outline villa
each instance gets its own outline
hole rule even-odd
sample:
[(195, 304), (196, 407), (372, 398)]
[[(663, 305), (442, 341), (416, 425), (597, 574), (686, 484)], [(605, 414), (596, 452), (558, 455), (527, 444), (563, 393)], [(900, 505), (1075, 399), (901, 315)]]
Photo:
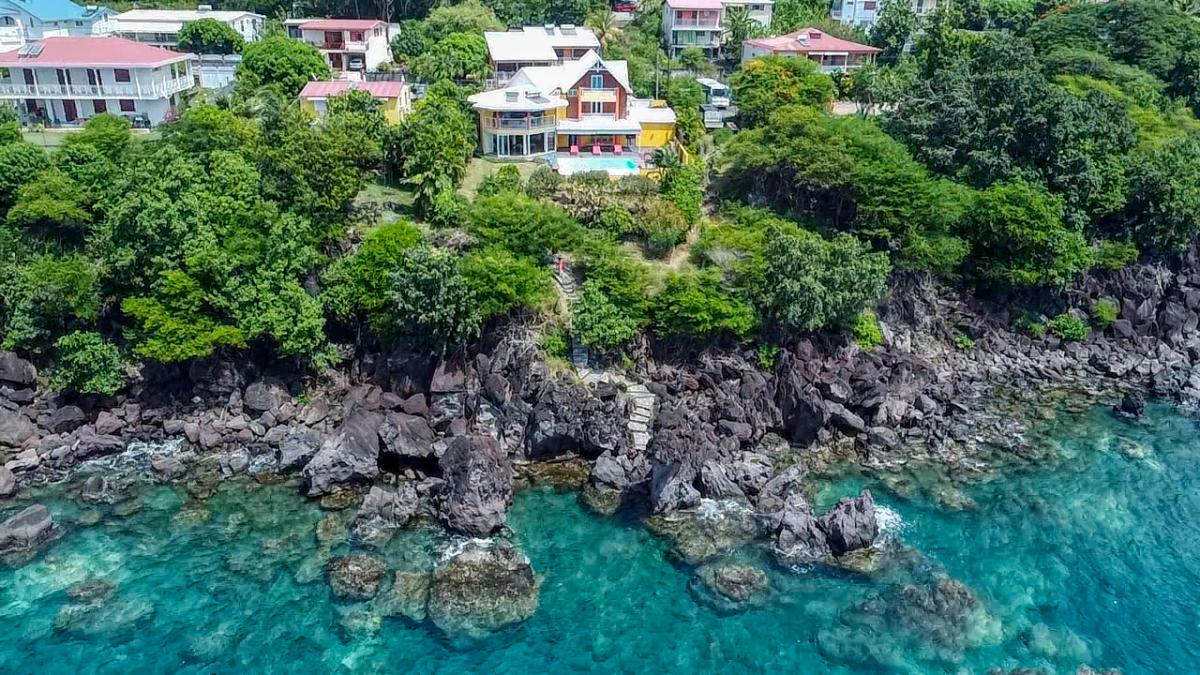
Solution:
[(0, 51), (18, 48), (30, 41), (53, 37), (103, 36), (111, 33), (113, 26), (112, 18), (115, 13), (107, 8), (94, 6), (84, 7), (68, 0), (0, 0)]
[(571, 25), (514, 28), (508, 31), (489, 31), (484, 33), (489, 53), (489, 61), (498, 78), (508, 79), (524, 66), (552, 66), (580, 58), (590, 50), (600, 51), (600, 42), (591, 29)]
[(53, 37), (30, 42), (19, 48), (0, 53), (0, 100), (16, 105), (27, 120), (43, 122), (51, 126), (78, 126), (96, 114), (107, 112), (127, 117), (138, 127), (156, 126), (169, 118), (178, 107), (183, 93), (195, 85), (189, 62), (191, 56), (116, 37)]
[(806, 58), (818, 64), (822, 72), (829, 73), (854, 70), (874, 61), (881, 49), (834, 37), (812, 27), (799, 30), (782, 36), (747, 40), (743, 46), (742, 62), (758, 57), (769, 55)]
[(713, 59), (720, 55), (726, 32), (725, 22), (730, 9), (737, 7), (746, 7), (749, 18), (760, 26), (765, 27), (770, 25), (773, 13), (773, 0), (667, 0), (663, 9), (663, 30), (664, 40), (671, 56), (676, 57), (687, 47), (698, 47)]
[[(833, 0), (831, 11), (831, 17), (845, 24), (857, 27), (867, 32), (871, 30), (879, 18), (883, 5), (882, 0)], [(910, 0), (912, 8), (918, 17), (922, 17), (933, 10), (936, 6), (936, 0)]]
[(381, 103), (381, 111), (389, 123), (398, 124), (411, 111), (412, 105), (411, 89), (407, 83), (394, 81), (358, 82), (343, 80), (313, 81), (307, 83), (299, 95), (302, 107), (319, 116), (325, 116), (328, 99), (356, 90), (366, 91)]
[(312, 19), (299, 23), (287, 24), (288, 34), (316, 47), (325, 57), (331, 69), (338, 75), (361, 78), (363, 72), (374, 70), (391, 59), (389, 43), (389, 25), (381, 20), (361, 19)]
[(136, 9), (119, 14), (114, 18), (116, 34), (132, 40), (174, 50), (178, 42), (179, 34), (184, 24), (204, 19), (213, 19), (236, 30), (246, 42), (255, 42), (262, 36), (265, 20), (263, 15), (245, 11), (214, 11), (211, 5), (200, 5), (194, 10)]
[(480, 116), (481, 147), (484, 155), (505, 158), (524, 159), (541, 158), (551, 162), (563, 174), (604, 169), (612, 175), (635, 174), (648, 165), (655, 149), (668, 145), (675, 139), (675, 113), (669, 108), (646, 99), (635, 98), (629, 82), (626, 61), (605, 61), (594, 51), (589, 51), (581, 59), (554, 66), (533, 66), (520, 69), (504, 87), (468, 97)]

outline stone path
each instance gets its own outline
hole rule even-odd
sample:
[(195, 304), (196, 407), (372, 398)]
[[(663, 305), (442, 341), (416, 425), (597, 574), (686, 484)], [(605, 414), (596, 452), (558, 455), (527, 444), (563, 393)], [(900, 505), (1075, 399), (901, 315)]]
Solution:
[[(593, 369), (590, 364), (590, 353), (586, 346), (572, 340), (570, 359), (577, 372), (586, 383), (594, 385), (599, 382), (610, 383), (624, 390), (630, 401), (631, 407), (627, 424), (631, 435), (634, 447), (639, 452), (645, 451), (651, 438), (650, 430), (657, 411), (657, 397), (643, 384), (634, 381), (623, 374), (615, 371)], [(567, 301), (568, 312), (579, 295), (578, 284), (569, 264), (564, 264), (561, 269), (556, 265), (553, 271), (553, 277), (562, 295)]]

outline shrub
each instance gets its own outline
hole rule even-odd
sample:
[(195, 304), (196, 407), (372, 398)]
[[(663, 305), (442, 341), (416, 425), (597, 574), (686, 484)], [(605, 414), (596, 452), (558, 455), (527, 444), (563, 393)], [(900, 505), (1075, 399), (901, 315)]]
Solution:
[(477, 194), (481, 196), (489, 196), (499, 194), (503, 192), (517, 192), (521, 190), (521, 179), (517, 166), (509, 164), (501, 167), (483, 178), (477, 190)]
[(378, 331), (380, 314), (391, 306), (390, 276), (400, 263), (406, 250), (421, 242), (421, 232), (411, 223), (401, 220), (377, 227), (366, 235), (357, 252), (352, 255), (335, 260), (323, 275), (323, 299), (326, 307), (337, 317), (347, 321), (360, 312), (370, 318)]
[(553, 196), (561, 184), (563, 179), (560, 174), (547, 166), (540, 166), (532, 172), (525, 184), (525, 192), (532, 198), (544, 198)]
[(484, 319), (504, 315), (520, 307), (535, 307), (548, 295), (550, 288), (550, 273), (548, 267), (538, 264), (537, 260), (527, 257), (518, 258), (504, 248), (490, 247), (472, 253), (464, 258), (461, 265), (462, 273), (478, 304), (478, 310)]
[(624, 345), (636, 334), (640, 327), (639, 317), (628, 307), (615, 302), (604, 292), (596, 281), (590, 280), (584, 282), (582, 291), (578, 300), (572, 306), (574, 332), (582, 343), (588, 347), (605, 348)]
[(569, 342), (567, 333), (561, 328), (555, 328), (542, 334), (540, 340), (543, 351), (548, 358), (567, 359), (569, 356)]
[(1069, 313), (1065, 312), (1055, 317), (1048, 322), (1047, 327), (1052, 334), (1063, 340), (1070, 341), (1081, 341), (1087, 336), (1088, 328), (1086, 324), (1079, 318)]
[(966, 350), (973, 348), (975, 343), (973, 339), (964, 334), (959, 334), (954, 339), (954, 345), (957, 349)]
[(664, 335), (683, 335), (702, 337), (726, 331), (740, 338), (745, 336), (755, 328), (756, 318), (753, 309), (742, 299), (731, 294), (723, 287), (720, 275), (714, 271), (670, 275), (661, 291), (653, 298), (650, 312), (655, 331)]
[(867, 309), (857, 315), (852, 326), (852, 334), (855, 342), (864, 350), (869, 350), (883, 343), (883, 335), (875, 311)]
[(56, 362), (50, 383), (54, 389), (87, 394), (113, 395), (124, 385), (123, 360), (117, 347), (105, 341), (98, 333), (77, 331), (56, 340)]
[(404, 250), (399, 265), (392, 278), (392, 330), (445, 354), (479, 334), (482, 318), (470, 286), (460, 270), (458, 258), (453, 254), (422, 245)]
[(463, 223), (469, 203), (464, 197), (455, 190), (447, 189), (436, 194), (431, 201), (427, 217), (431, 224), (437, 227), (446, 228), (458, 227)]
[(651, 203), (643, 214), (642, 232), (645, 237), (645, 242), (648, 253), (656, 257), (664, 257), (676, 246), (685, 240), (689, 226), (686, 219), (682, 212), (672, 203), (659, 200)]
[(469, 231), (485, 244), (502, 246), (510, 250), (514, 255), (539, 257), (555, 251), (571, 250), (578, 242), (584, 231), (569, 213), (556, 205), (517, 194), (507, 194), (476, 199), (469, 207)]
[(629, 210), (621, 206), (612, 205), (603, 209), (597, 218), (595, 225), (600, 229), (617, 238), (625, 236), (633, 232), (637, 227), (637, 223)]
[(1046, 327), (1044, 323), (1040, 320), (1040, 316), (1032, 312), (1022, 312), (1013, 317), (1012, 324), (1015, 329), (1025, 332), (1036, 338), (1041, 338), (1045, 336)]
[(662, 185), (662, 194), (663, 198), (676, 206), (685, 217), (689, 225), (693, 225), (699, 220), (703, 198), (703, 188), (704, 168), (702, 163), (698, 161), (688, 161), (666, 171)]
[(1125, 242), (1109, 240), (1102, 241), (1094, 247), (1094, 268), (1110, 271), (1119, 271), (1138, 259), (1140, 254), (1136, 245), (1130, 242)]
[(1090, 313), (1093, 325), (1102, 330), (1113, 324), (1117, 318), (1119, 313), (1119, 307), (1115, 300), (1106, 297), (1098, 299), (1091, 304)]
[(781, 348), (777, 345), (771, 344), (760, 344), (756, 351), (756, 359), (759, 366), (765, 370), (769, 370), (773, 368)]

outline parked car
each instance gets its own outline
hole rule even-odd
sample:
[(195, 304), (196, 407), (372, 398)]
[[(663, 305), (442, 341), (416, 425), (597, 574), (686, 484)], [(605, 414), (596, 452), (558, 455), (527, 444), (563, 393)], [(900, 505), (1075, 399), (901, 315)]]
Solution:
[(632, 12), (638, 10), (638, 4), (630, 0), (615, 0), (612, 5), (612, 10), (615, 12)]

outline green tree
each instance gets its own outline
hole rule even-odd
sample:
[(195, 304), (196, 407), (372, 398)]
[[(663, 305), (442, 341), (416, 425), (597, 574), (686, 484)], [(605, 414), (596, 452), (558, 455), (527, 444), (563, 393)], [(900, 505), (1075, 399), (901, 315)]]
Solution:
[(18, 190), (17, 200), (7, 214), (10, 223), (36, 238), (66, 245), (80, 245), (93, 218), (84, 206), (86, 199), (84, 192), (74, 181), (57, 169), (51, 168), (42, 172)]
[(9, 143), (0, 143), (0, 212), (6, 212), (16, 199), (19, 188), (50, 165), (45, 152), (40, 147), (24, 141)]
[(83, 394), (114, 395), (125, 383), (123, 358), (118, 348), (104, 339), (100, 334), (88, 331), (77, 331), (56, 340), (55, 366), (50, 381), (50, 386), (56, 390), (65, 390)]
[(764, 124), (771, 113), (785, 106), (797, 103), (825, 108), (833, 100), (834, 86), (831, 79), (820, 72), (816, 64), (806, 59), (787, 58), (771, 56), (752, 59), (744, 64), (731, 80), (732, 91), (739, 106), (739, 117), (744, 127), (751, 128)]
[(336, 259), (324, 272), (322, 298), (326, 307), (336, 316), (344, 321), (351, 322), (358, 316), (366, 317), (377, 332), (387, 332), (392, 296), (391, 275), (404, 261), (404, 252), (421, 243), (421, 233), (411, 222), (400, 220), (379, 226), (367, 233), (357, 251), (351, 255)]
[(657, 257), (664, 257), (685, 240), (689, 227), (686, 217), (674, 203), (660, 199), (652, 201), (646, 208), (641, 217), (641, 231), (645, 238), (646, 248), (651, 255)]
[(726, 9), (722, 24), (724, 31), (722, 37), (726, 59), (730, 63), (735, 64), (741, 61), (744, 42), (753, 37), (758, 30), (758, 23), (750, 15), (749, 7), (745, 5), (732, 5)]
[(1200, 137), (1190, 136), (1171, 141), (1162, 146), (1149, 151), (1136, 153), (1131, 160), (1128, 201), (1119, 223), (1119, 231), (1131, 233), (1138, 244), (1144, 249), (1165, 251), (1185, 249), (1200, 232)]
[(329, 79), (330, 69), (321, 53), (313, 46), (301, 41), (281, 36), (266, 38), (246, 45), (242, 51), (242, 60), (237, 69), (237, 86), (240, 91), (248, 93), (262, 87), (271, 87), (287, 97), (295, 97), (308, 81)]
[(440, 5), (430, 12), (424, 22), (424, 31), (431, 42), (437, 42), (455, 33), (464, 33), (482, 36), (483, 32), (504, 30), (505, 26), (497, 17), (494, 11), (477, 0), (466, 0), (457, 4)]
[(913, 35), (918, 23), (918, 18), (909, 0), (884, 0), (880, 8), (880, 14), (870, 33), (871, 44), (882, 50), (877, 57), (879, 62), (885, 64), (895, 63), (902, 56), (904, 48)]
[(130, 120), (111, 113), (101, 113), (87, 120), (82, 130), (66, 136), (63, 141), (63, 147), (82, 145), (92, 146), (109, 161), (116, 162), (123, 158), (133, 141)]
[(678, 58), (679, 65), (693, 75), (706, 73), (711, 70), (711, 66), (708, 55), (701, 48), (694, 46), (688, 46), (681, 51)]
[(425, 31), (424, 24), (419, 21), (410, 19), (401, 22), (399, 32), (392, 39), (390, 43), (390, 49), (393, 61), (402, 64), (409, 64), (422, 55), (429, 47), (431, 42)]
[(535, 308), (550, 295), (550, 268), (529, 257), (517, 257), (504, 248), (494, 246), (472, 252), (463, 259), (461, 267), (462, 273), (477, 303), (479, 313), (485, 320), (494, 317), (503, 316), (518, 308)]
[(490, 196), (505, 193), (517, 193), (523, 188), (519, 171), (515, 165), (506, 164), (482, 179), (476, 192), (480, 196)]
[(245, 43), (243, 36), (236, 30), (229, 25), (211, 18), (205, 18), (197, 20), (185, 22), (179, 32), (178, 36), (177, 47), (179, 51), (200, 54), (233, 54), (240, 53)]
[(592, 30), (600, 43), (601, 53), (605, 53), (609, 45), (620, 37), (621, 29), (617, 22), (615, 13), (610, 8), (596, 9), (588, 15), (585, 21), (585, 25)]
[(971, 267), (983, 283), (1003, 286), (1064, 286), (1088, 269), (1092, 261), (1092, 252), (1081, 232), (1063, 223), (1064, 206), (1063, 201), (1036, 184), (1015, 181), (998, 184), (980, 193), (961, 225), (972, 241)]
[(745, 337), (755, 329), (757, 322), (754, 310), (742, 299), (725, 288), (721, 276), (712, 269), (698, 272), (674, 273), (668, 276), (663, 288), (653, 297), (650, 311), (651, 324), (656, 332), (662, 335), (681, 335), (700, 338), (725, 332), (740, 338)]
[(813, 331), (828, 327), (847, 327), (861, 311), (880, 298), (885, 288), (890, 269), (886, 254), (870, 252), (860, 241), (849, 235), (839, 235), (830, 241), (795, 227), (772, 226), (766, 235), (762, 276), (754, 295), (761, 313), (770, 321), (785, 329)]
[(690, 226), (699, 222), (704, 194), (703, 184), (705, 172), (702, 161), (698, 159), (691, 159), (667, 170), (663, 178), (661, 189), (663, 199), (675, 205), (683, 215)]
[(585, 346), (596, 348), (604, 348), (617, 347), (628, 343), (641, 328), (641, 322), (635, 312), (613, 300), (596, 281), (588, 280), (583, 283), (579, 298), (572, 304), (572, 328), (574, 333)]
[(436, 197), (442, 193), (455, 190), (465, 176), (467, 161), (475, 147), (475, 126), (458, 101), (431, 88), (431, 92), (421, 99), (392, 136), (386, 154), (390, 172), (414, 187), (417, 193), (416, 207), (422, 214), (430, 212)]
[(77, 254), (58, 256), (45, 254), (32, 256), (0, 278), (0, 309), (4, 310), (0, 348), (44, 349), (58, 337), (75, 328), (88, 326), (98, 318), (102, 305), (99, 291), (100, 271), (94, 263)]
[(412, 62), (413, 73), (425, 80), (432, 81), (445, 80), (478, 79), (486, 77), (489, 67), (487, 44), (481, 35), (462, 33), (453, 33), (433, 45)]
[(156, 285), (153, 296), (127, 298), (121, 303), (122, 310), (138, 324), (126, 329), (126, 336), (138, 356), (165, 363), (180, 362), (208, 356), (223, 347), (241, 348), (245, 346), (245, 337), (240, 329), (225, 322), (207, 297), (200, 283), (183, 272), (175, 270), (164, 272)]
[(417, 246), (402, 251), (400, 264), (392, 276), (393, 324), (394, 334), (404, 336), (444, 354), (462, 345), (479, 334), (482, 318), (469, 284), (461, 272), (458, 258), (452, 253), (436, 250), (426, 246)]

